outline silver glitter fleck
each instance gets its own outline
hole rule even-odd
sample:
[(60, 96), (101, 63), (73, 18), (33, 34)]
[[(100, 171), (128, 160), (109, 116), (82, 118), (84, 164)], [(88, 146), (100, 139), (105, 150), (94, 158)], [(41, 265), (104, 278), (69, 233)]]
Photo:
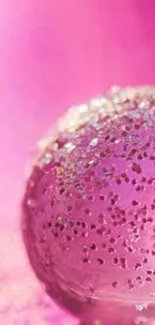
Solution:
[(143, 305), (136, 305), (136, 310), (141, 311), (143, 310)]
[(116, 144), (120, 143), (121, 139), (117, 139), (113, 142)]
[(85, 256), (89, 256), (90, 254), (89, 247), (85, 245), (83, 247), (83, 252)]
[(84, 104), (81, 104), (78, 108), (78, 111), (79, 109), (80, 113), (84, 113), (87, 112), (88, 108), (88, 105)]
[(61, 223), (61, 224), (65, 225), (67, 221), (66, 217), (63, 215), (59, 215), (57, 218), (57, 222)]
[(95, 163), (95, 159), (93, 159), (89, 161), (89, 165), (93, 165)]
[(89, 232), (85, 232), (84, 234), (83, 232), (83, 237), (86, 238), (87, 238), (89, 234), (87, 233)]
[(94, 98), (90, 101), (90, 105), (94, 107), (99, 108), (103, 106), (107, 103), (107, 98), (105, 97), (97, 97), (99, 98)]
[(146, 310), (148, 306), (146, 305), (148, 304), (138, 304), (134, 307), (136, 307), (136, 311), (137, 310), (140, 312), (144, 310), (145, 308)]
[(64, 147), (68, 152), (72, 152), (75, 148), (75, 145), (71, 142), (69, 142), (65, 144)]
[(142, 110), (148, 108), (149, 108), (149, 102), (145, 100), (146, 101), (141, 101), (138, 106), (140, 110)]
[(43, 158), (43, 163), (48, 164), (51, 162), (52, 158), (52, 157), (51, 153), (46, 153), (44, 157)]
[(93, 138), (90, 143), (91, 146), (96, 146), (98, 143), (99, 139), (97, 138)]

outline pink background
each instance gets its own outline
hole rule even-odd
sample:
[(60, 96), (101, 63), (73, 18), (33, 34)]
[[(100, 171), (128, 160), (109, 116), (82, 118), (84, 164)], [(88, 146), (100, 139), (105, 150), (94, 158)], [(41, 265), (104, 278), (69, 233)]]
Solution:
[(0, 141), (1, 150), (0, 169), (0, 297), (0, 325), (49, 325), (76, 325), (77, 321), (53, 304), (43, 292), (28, 266), (21, 241), (19, 230), (20, 202), (27, 160), (33, 155), (36, 141), (65, 110), (70, 105), (84, 101), (114, 84), (122, 85), (155, 83), (155, 30), (154, 15), (155, 5), (154, 0), (62, 0), (0, 0), (0, 130), (1, 134)]

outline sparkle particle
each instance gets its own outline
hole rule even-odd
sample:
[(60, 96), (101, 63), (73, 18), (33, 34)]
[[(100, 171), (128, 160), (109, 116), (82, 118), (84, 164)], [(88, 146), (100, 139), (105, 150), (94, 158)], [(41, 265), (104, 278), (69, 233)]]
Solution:
[(90, 102), (91, 106), (98, 108), (100, 108), (106, 104), (107, 102), (107, 98), (105, 97), (100, 97), (96, 98), (93, 98)]
[(145, 309), (147, 309), (147, 304), (138, 304), (134, 307), (136, 307), (136, 310), (140, 312), (144, 310)]
[(46, 153), (44, 157), (43, 158), (43, 163), (48, 164), (51, 162), (52, 158), (52, 157), (51, 153)]
[(138, 106), (140, 110), (146, 109), (149, 108), (149, 102), (145, 100), (144, 100), (140, 102)]
[(71, 142), (69, 142), (65, 144), (64, 147), (68, 152), (72, 152), (75, 148), (75, 145)]
[(81, 104), (78, 109), (80, 113), (84, 113), (87, 112), (88, 108), (88, 105), (85, 104)]
[(91, 140), (90, 145), (92, 146), (96, 146), (98, 143), (99, 139), (97, 138), (95, 138)]
[(120, 143), (121, 141), (121, 139), (117, 139), (113, 142), (116, 144)]

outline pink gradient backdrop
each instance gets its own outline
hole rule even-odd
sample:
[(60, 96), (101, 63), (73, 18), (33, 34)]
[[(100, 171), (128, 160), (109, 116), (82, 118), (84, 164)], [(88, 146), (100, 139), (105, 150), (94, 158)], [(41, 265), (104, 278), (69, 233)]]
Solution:
[(49, 301), (38, 284), (30, 270), (20, 241), (19, 230), (19, 208), (26, 163), (33, 153), (36, 141), (65, 110), (67, 106), (84, 101), (113, 84), (128, 85), (132, 84), (155, 83), (155, 31), (154, 14), (155, 6), (154, 1), (138, 0), (80, 0), (0, 0), (0, 144), (1, 149), (0, 170), (0, 291), (0, 325), (11, 325), (49, 325), (74, 325), (78, 322)]

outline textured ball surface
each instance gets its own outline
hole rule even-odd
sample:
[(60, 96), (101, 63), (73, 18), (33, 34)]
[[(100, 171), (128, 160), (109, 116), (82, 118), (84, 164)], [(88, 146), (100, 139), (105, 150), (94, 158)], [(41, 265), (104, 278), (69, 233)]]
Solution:
[(119, 89), (115, 88), (105, 96), (98, 97), (92, 100), (88, 104), (72, 108), (60, 122), (56, 130), (52, 132), (40, 142), (39, 156), (33, 161), (31, 174), (28, 180), (23, 205), (23, 229), (24, 239), (31, 263), (37, 275), (57, 300), (61, 300), (61, 296), (66, 293), (68, 297), (84, 302), (99, 301), (124, 301), (128, 304), (136, 304), (137, 308), (143, 308), (144, 304), (154, 301), (155, 297), (155, 140), (155, 90), (146, 87), (137, 89)]

